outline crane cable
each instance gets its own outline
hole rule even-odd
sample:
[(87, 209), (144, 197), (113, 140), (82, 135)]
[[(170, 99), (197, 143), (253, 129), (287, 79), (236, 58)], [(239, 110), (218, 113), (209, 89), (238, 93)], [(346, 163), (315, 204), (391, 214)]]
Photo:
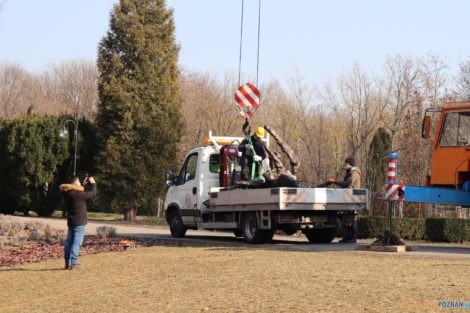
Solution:
[[(244, 0), (242, 0), (241, 7), (241, 22), (240, 37), (239, 58), (239, 69), (238, 82), (238, 86), (240, 86), (241, 82), (241, 74), (242, 54), (243, 32), (244, 10)], [(258, 21), (258, 27), (257, 50), (257, 54), (256, 75), (256, 86), (258, 86), (259, 68), (260, 43), (260, 30), (261, 8), (261, 0), (259, 0)]]
[(259, 0), (258, 20), (258, 29), (257, 48), (257, 58), (256, 77), (256, 85), (258, 88), (258, 82), (259, 64), (260, 46), (260, 27), (261, 9), (261, 0)]
[(241, 69), (242, 55), (242, 51), (243, 33), (243, 26), (244, 8), (244, 0), (242, 0), (241, 13), (241, 22), (240, 39), (239, 58), (239, 69), (238, 82), (238, 86), (240, 86), (241, 80)]

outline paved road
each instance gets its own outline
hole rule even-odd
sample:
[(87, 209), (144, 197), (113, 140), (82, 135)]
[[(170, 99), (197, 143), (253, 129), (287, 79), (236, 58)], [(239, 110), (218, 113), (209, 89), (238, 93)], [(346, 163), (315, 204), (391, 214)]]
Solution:
[[(116, 228), (119, 235), (128, 236), (132, 236), (179, 241), (189, 243), (216, 243), (218, 246), (223, 245), (245, 247), (253, 247), (267, 249), (276, 249), (290, 251), (355, 251), (356, 245), (352, 244), (346, 244), (338, 243), (338, 238), (335, 239), (333, 243), (313, 245), (308, 243), (307, 239), (303, 236), (298, 237), (292, 236), (283, 236), (275, 235), (272, 243), (260, 245), (251, 245), (247, 244), (240, 238), (235, 238), (231, 232), (212, 231), (200, 230), (188, 230), (185, 238), (175, 238), (171, 237), (168, 226), (128, 225), (89, 221), (86, 230), (87, 234), (96, 234), (96, 228), (100, 226), (112, 226)], [(470, 257), (470, 243), (458, 244), (428, 243), (424, 242), (406, 242), (407, 246), (411, 246), (414, 250), (405, 254), (408, 255), (432, 255), (437, 256)], [(53, 229), (67, 229), (66, 220), (58, 218), (45, 218), (14, 216), (7, 217), (19, 222), (36, 221), (40, 221), (51, 226)], [(358, 244), (368, 245), (373, 241), (369, 239), (367, 240), (358, 240)], [(375, 252), (360, 251), (363, 253), (379, 253)]]

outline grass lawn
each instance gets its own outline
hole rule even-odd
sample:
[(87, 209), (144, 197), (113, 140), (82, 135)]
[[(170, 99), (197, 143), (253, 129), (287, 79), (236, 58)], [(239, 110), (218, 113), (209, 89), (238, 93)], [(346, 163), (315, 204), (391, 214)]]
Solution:
[(82, 269), (74, 271), (62, 271), (62, 260), (54, 260), (12, 268), (0, 271), (0, 312), (434, 312), (440, 312), (444, 309), (437, 308), (437, 301), (442, 300), (467, 302), (470, 298), (469, 258), (404, 255), (358, 252), (303, 252), (281, 251), (254, 246), (242, 247), (208, 246), (161, 247), (138, 248), (134, 251), (85, 256), (81, 258)]

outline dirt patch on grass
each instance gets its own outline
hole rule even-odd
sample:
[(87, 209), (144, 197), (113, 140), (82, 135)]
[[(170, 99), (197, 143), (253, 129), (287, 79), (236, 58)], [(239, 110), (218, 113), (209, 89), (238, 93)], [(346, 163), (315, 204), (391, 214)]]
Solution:
[(134, 251), (110, 253), (81, 257), (83, 268), (76, 271), (63, 271), (61, 260), (50, 260), (42, 263), (25, 265), (0, 271), (0, 279), (3, 283), (0, 295), (0, 312), (62, 312), (66, 311), (97, 312), (328, 312), (438, 312), (437, 300), (468, 301), (470, 295), (469, 258), (384, 254), (365, 252), (305, 252), (281, 251), (252, 247), (219, 247), (166, 247), (138, 248)]

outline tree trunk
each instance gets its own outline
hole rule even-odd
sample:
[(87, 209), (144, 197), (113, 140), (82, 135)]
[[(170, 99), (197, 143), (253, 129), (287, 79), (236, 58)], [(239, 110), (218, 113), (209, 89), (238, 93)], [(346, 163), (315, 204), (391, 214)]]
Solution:
[(124, 220), (130, 222), (135, 221), (136, 219), (137, 208), (135, 205), (134, 207), (128, 208), (124, 213)]

